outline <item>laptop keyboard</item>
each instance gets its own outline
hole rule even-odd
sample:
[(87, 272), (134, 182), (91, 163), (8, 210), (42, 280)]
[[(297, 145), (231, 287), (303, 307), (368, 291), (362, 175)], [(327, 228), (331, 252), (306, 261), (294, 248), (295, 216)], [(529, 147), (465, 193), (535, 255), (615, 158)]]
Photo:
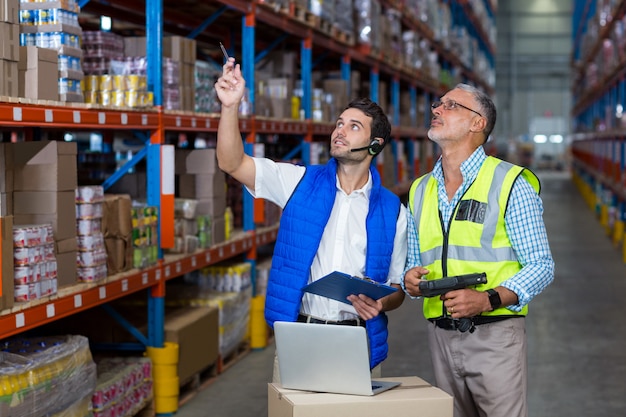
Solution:
[(372, 384), (372, 390), (374, 390), (378, 389), (382, 387), (382, 385), (378, 385)]

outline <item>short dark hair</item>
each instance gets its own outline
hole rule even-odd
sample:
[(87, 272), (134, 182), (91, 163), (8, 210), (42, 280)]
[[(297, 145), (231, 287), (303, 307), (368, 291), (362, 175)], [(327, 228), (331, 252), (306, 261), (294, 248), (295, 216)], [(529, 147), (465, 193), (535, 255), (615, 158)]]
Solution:
[(383, 110), (379, 105), (368, 98), (358, 98), (350, 102), (344, 110), (354, 108), (362, 111), (363, 113), (372, 118), (371, 131), (370, 141), (376, 138), (381, 138), (384, 140), (383, 147), (388, 143), (391, 135), (391, 125), (387, 116)]

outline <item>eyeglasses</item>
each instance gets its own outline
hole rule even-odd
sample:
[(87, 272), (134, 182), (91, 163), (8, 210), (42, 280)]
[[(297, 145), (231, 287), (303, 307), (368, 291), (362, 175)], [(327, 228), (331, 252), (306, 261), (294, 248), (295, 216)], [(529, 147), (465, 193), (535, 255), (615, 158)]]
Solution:
[(446, 101), (435, 101), (430, 105), (433, 110), (441, 106), (446, 110), (452, 110), (458, 107), (460, 107), (475, 113), (482, 117), (484, 116), (480, 113), (472, 109), (453, 100), (448, 100)]

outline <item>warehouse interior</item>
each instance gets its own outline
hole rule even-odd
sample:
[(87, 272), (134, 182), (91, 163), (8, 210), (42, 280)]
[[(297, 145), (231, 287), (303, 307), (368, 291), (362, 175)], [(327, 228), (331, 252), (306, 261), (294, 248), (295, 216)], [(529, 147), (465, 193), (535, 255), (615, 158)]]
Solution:
[[(205, 2), (162, 0), (6, 0), (0, 4), (0, 313), (0, 416), (151, 417), (155, 416), (284, 417), (305, 413), (331, 415), (323, 393), (310, 402), (271, 383), (275, 353), (275, 338), (264, 317), (265, 292), (282, 210), (270, 201), (254, 200), (237, 181), (219, 169), (215, 150), (221, 109), (214, 86), (227, 55), (242, 64), (247, 90), (239, 109), (239, 124), (246, 153), (307, 166), (329, 160), (328, 137), (349, 98), (368, 97), (382, 105), (392, 125), (392, 142), (373, 160), (383, 184), (406, 202), (412, 180), (432, 170), (440, 151), (427, 137), (432, 104), (458, 82), (472, 84), (491, 95), (497, 107), (497, 121), (485, 152), (530, 169), (540, 178), (545, 223), (556, 270), (554, 282), (531, 303), (526, 321), (528, 344), (528, 416), (620, 416), (626, 408), (621, 372), (626, 365), (626, 324), (618, 313), (626, 286), (626, 192), (626, 143), (622, 129), (623, 106), (626, 101), (626, 0), (210, 0)], [(383, 378), (412, 378), (401, 399), (388, 406), (399, 415), (427, 415), (443, 406), (437, 417), (452, 417), (452, 398), (436, 387), (421, 300), (405, 299), (401, 307), (389, 313), (389, 353), (381, 368)], [(375, 410), (381, 397), (353, 398), (355, 410)], [(417, 413), (403, 414), (402, 402)]]

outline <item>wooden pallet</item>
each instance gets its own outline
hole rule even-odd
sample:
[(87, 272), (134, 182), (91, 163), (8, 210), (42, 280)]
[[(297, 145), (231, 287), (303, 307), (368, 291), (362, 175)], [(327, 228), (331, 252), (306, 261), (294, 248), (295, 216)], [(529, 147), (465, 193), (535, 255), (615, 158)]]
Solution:
[(322, 18), (319, 18), (318, 23), (318, 29), (322, 32), (330, 36), (332, 35), (332, 28), (333, 30), (332, 22)]
[(134, 417), (155, 417), (156, 413), (154, 398), (151, 398), (146, 405), (135, 414), (134, 413)]
[(330, 35), (335, 39), (340, 42), (346, 45), (350, 46), (354, 46), (355, 42), (355, 38), (353, 34), (344, 31), (336, 27), (337, 26), (332, 26)]
[(320, 27), (320, 18), (309, 11), (307, 7), (302, 5), (295, 2), (290, 2), (289, 12), (289, 16), (296, 20), (297, 20), (312, 28), (319, 29)]
[(218, 372), (217, 371), (217, 363), (215, 363), (195, 374), (188, 380), (181, 384), (179, 394), (179, 404), (181, 406), (193, 398), (198, 393), (206, 388), (216, 380)]
[(223, 356), (221, 354), (218, 359), (217, 366), (217, 370), (218, 374), (221, 374), (248, 354), (251, 350), (251, 348), (249, 340), (245, 340), (240, 343), (233, 351)]

